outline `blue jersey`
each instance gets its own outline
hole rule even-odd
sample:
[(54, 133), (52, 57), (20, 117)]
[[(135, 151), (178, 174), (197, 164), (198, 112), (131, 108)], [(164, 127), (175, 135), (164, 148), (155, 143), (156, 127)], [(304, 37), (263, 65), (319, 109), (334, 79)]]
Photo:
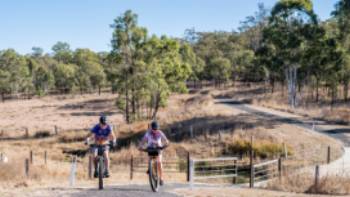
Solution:
[(101, 124), (98, 124), (94, 126), (91, 130), (91, 132), (95, 134), (95, 140), (97, 141), (101, 141), (108, 140), (108, 136), (110, 135), (112, 131), (110, 126), (108, 125), (107, 125), (103, 128), (99, 125)]

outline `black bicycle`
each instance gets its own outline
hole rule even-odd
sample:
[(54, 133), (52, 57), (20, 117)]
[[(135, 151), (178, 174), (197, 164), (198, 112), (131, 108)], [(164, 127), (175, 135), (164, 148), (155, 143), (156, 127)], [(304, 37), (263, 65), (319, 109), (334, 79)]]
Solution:
[(105, 160), (104, 153), (107, 149), (107, 147), (111, 145), (107, 144), (101, 145), (92, 144), (94, 145), (90, 145), (90, 148), (96, 148), (97, 150), (97, 158), (96, 156), (97, 164), (97, 168), (95, 165), (95, 169), (97, 169), (98, 175), (98, 187), (101, 191), (104, 187), (103, 179), (106, 178), (105, 175)]
[(144, 151), (148, 153), (149, 156), (148, 171), (150, 185), (153, 192), (157, 192), (159, 188), (160, 182), (160, 177), (158, 171), (159, 168), (157, 167), (161, 164), (158, 163), (157, 158), (162, 150), (166, 148), (167, 147), (156, 147), (154, 148), (150, 147), (144, 150)]

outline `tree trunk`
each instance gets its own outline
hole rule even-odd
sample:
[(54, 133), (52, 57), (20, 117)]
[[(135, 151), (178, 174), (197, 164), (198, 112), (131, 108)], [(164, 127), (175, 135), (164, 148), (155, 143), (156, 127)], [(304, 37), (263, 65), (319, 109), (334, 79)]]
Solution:
[(134, 121), (136, 117), (136, 101), (135, 90), (133, 86), (132, 91), (132, 93), (131, 98), (132, 96), (131, 100), (132, 112), (132, 118), (133, 120), (131, 121)]
[(316, 102), (319, 102), (319, 80), (320, 79), (316, 78)]
[(155, 102), (154, 109), (152, 117), (153, 121), (154, 120), (156, 119), (158, 110), (159, 110), (160, 100), (160, 93), (158, 92), (155, 97)]
[(348, 101), (348, 93), (349, 81), (345, 80), (347, 81), (344, 81), (343, 90), (344, 100), (345, 102)]
[(296, 102), (297, 88), (297, 67), (294, 65), (290, 65), (292, 66), (287, 66), (285, 70), (285, 73), (288, 85), (288, 99), (289, 105), (293, 108), (297, 107), (296, 106)]
[(272, 77), (270, 80), (271, 90), (272, 95), (274, 93), (275, 85), (275, 81)]
[(125, 109), (126, 121), (129, 125), (130, 122), (130, 118), (129, 105), (129, 98), (128, 83), (128, 74), (126, 71), (125, 76), (125, 83), (124, 81), (125, 85)]

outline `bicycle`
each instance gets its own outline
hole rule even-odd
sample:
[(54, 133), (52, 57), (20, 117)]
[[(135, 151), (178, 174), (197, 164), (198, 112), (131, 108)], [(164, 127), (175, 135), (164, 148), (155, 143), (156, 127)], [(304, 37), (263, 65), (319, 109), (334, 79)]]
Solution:
[(150, 147), (146, 149), (145, 148), (144, 152), (147, 152), (150, 158), (148, 164), (148, 169), (149, 181), (151, 188), (153, 192), (158, 192), (159, 187), (160, 183), (160, 178), (158, 172), (158, 167), (160, 164), (158, 163), (157, 158), (159, 155), (161, 150), (165, 149), (167, 147)]
[(98, 181), (98, 186), (99, 190), (103, 190), (104, 186), (103, 179), (107, 177), (103, 176), (105, 175), (105, 160), (104, 153), (106, 149), (107, 146), (111, 146), (108, 144), (98, 145), (94, 144), (89, 146), (92, 148), (96, 148), (97, 150), (97, 158), (96, 156), (97, 163)]

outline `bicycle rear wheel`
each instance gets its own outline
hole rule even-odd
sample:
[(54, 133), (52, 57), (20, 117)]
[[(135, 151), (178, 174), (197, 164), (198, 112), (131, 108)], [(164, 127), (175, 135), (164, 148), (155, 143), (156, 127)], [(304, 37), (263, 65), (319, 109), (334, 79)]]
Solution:
[(104, 170), (104, 162), (102, 158), (103, 157), (100, 157), (98, 162), (98, 166), (99, 180), (99, 189), (102, 190), (104, 186), (103, 186)]
[(158, 170), (158, 162), (156, 160), (152, 159), (150, 159), (149, 162), (149, 180), (151, 188), (153, 192), (157, 192), (159, 187), (159, 183)]

